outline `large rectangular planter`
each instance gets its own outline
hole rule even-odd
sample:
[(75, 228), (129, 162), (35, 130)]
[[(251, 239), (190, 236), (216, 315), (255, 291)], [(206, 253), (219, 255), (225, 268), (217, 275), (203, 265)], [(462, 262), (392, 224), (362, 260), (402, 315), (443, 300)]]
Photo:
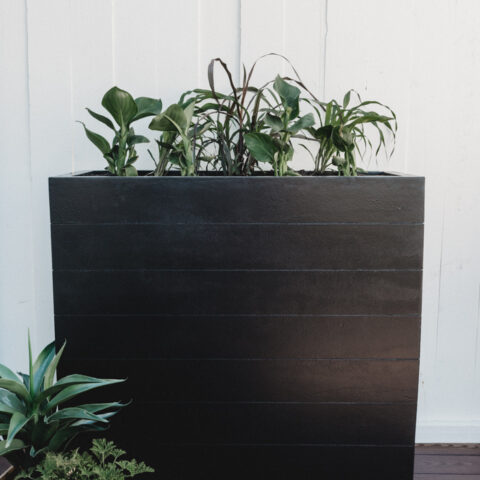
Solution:
[(128, 178), (72, 175), (50, 178), (50, 190), (56, 341), (69, 340), (60, 374), (79, 372), (104, 377), (129, 377), (126, 383), (93, 395), (96, 400), (135, 400), (114, 420), (109, 436), (133, 455), (156, 467), (160, 479), (285, 480), (325, 479), (412, 480), (413, 474), (422, 281), (424, 178), (391, 174), (354, 177), (194, 177), (150, 177)]

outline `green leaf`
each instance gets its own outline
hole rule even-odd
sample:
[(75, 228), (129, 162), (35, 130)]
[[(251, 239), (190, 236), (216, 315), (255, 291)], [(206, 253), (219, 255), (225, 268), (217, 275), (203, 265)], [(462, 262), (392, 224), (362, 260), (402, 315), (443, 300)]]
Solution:
[(280, 117), (267, 113), (264, 120), (266, 125), (270, 127), (275, 134), (283, 129), (283, 123)]
[(0, 403), (0, 413), (2, 413), (13, 414), (19, 412), (17, 411), (19, 410), (14, 407), (4, 403)]
[(53, 385), (53, 382), (55, 374), (57, 367), (66, 345), (66, 341), (65, 341), (59, 352), (56, 354), (52, 361), (49, 365), (45, 373), (44, 382), (44, 388), (45, 390), (49, 388)]
[(136, 169), (133, 165), (127, 165), (124, 170), (125, 170), (126, 177), (127, 176), (131, 177), (133, 176), (137, 176), (138, 174), (137, 170)]
[(107, 403), (87, 404), (80, 405), (76, 408), (80, 408), (88, 411), (92, 413), (97, 413), (102, 411), (105, 410), (113, 408), (122, 408), (129, 405), (131, 402), (127, 403), (115, 402), (109, 402), (111, 403)]
[(63, 447), (66, 442), (73, 440), (81, 431), (81, 429), (73, 427), (67, 427), (56, 432), (51, 439), (48, 445), (48, 449), (51, 451), (58, 451)]
[(13, 413), (17, 411), (25, 413), (25, 406), (19, 398), (14, 394), (4, 389), (0, 389), (0, 412), (2, 412), (2, 406), (3, 406), (10, 411), (4, 413)]
[(343, 99), (343, 108), (346, 108), (350, 102), (351, 90), (350, 89), (345, 95)]
[(261, 133), (249, 133), (245, 135), (245, 142), (250, 152), (254, 158), (258, 161), (262, 162), (266, 162), (273, 163), (275, 154), (278, 150), (273, 140), (269, 135)]
[(107, 91), (102, 100), (102, 105), (112, 116), (120, 127), (127, 128), (138, 113), (138, 108), (132, 96), (127, 92), (116, 87), (114, 87)]
[(49, 410), (70, 399), (78, 395), (99, 387), (110, 385), (124, 381), (125, 380), (113, 379), (109, 379), (107, 380), (103, 380), (100, 384), (99, 382), (91, 383), (85, 383), (73, 385), (67, 387), (61, 391), (52, 399), (48, 403), (46, 409)]
[(105, 419), (94, 414), (94, 413), (78, 407), (71, 407), (59, 410), (55, 413), (45, 419), (45, 422), (48, 423), (61, 420), (82, 419), (96, 421), (104, 423), (108, 423), (108, 420)]
[(7, 367), (1, 364), (0, 365), (0, 378), (8, 379), (11, 380), (18, 381), (20, 380), (18, 376), (11, 370)]
[(10, 445), (7, 449), (6, 445), (7, 441), (6, 440), (2, 441), (0, 441), (0, 456), (3, 456), (13, 451), (19, 450), (25, 448), (25, 445), (26, 446), (24, 442), (18, 439), (14, 439), (10, 444)]
[(274, 89), (279, 95), (282, 100), (283, 105), (292, 110), (288, 118), (295, 118), (299, 113), (299, 105), (300, 89), (288, 83), (284, 80), (278, 75), (277, 76), (274, 83)]
[(140, 97), (134, 100), (138, 110), (133, 120), (134, 121), (144, 118), (148, 116), (152, 116), (160, 114), (162, 109), (162, 101), (147, 97)]
[(104, 155), (110, 152), (111, 148), (109, 142), (102, 136), (101, 135), (87, 129), (84, 123), (82, 122), (78, 122), (83, 125), (86, 134), (88, 138)]
[(178, 104), (173, 104), (168, 107), (166, 111), (157, 116), (153, 118), (149, 126), (150, 130), (154, 130), (170, 132), (175, 132), (179, 130), (175, 124), (179, 126), (182, 132), (185, 132), (187, 128), (189, 123), (184, 111)]
[(23, 384), (18, 381), (4, 379), (0, 379), (0, 387), (8, 391), (13, 393), (24, 400), (28, 402), (32, 399), (31, 398), (29, 393)]
[(294, 124), (289, 127), (289, 131), (293, 133), (297, 133), (301, 130), (308, 128), (314, 125), (315, 121), (312, 113), (308, 113), (297, 120)]
[(110, 119), (89, 109), (90, 108), (85, 108), (92, 117), (106, 125), (108, 127), (115, 131), (115, 128), (113, 124)]
[(15, 412), (12, 416), (10, 421), (8, 433), (5, 446), (6, 448), (10, 447), (17, 433), (29, 422), (32, 417), (27, 417), (19, 412)]
[(33, 366), (33, 391), (32, 396), (38, 393), (43, 385), (44, 381), (44, 377), (47, 369), (49, 365), (53, 359), (55, 355), (55, 342), (52, 342), (44, 348), (37, 358)]
[(127, 144), (130, 146), (142, 143), (149, 143), (150, 141), (147, 137), (140, 135), (129, 135), (127, 139)]

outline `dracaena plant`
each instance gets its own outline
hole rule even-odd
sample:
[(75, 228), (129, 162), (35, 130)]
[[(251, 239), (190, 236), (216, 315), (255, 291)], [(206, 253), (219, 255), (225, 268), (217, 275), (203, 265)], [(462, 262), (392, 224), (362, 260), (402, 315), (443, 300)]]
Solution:
[[(347, 176), (357, 175), (358, 169), (356, 159), (356, 154), (363, 158), (367, 151), (374, 152), (376, 156), (383, 147), (388, 158), (393, 152), (397, 128), (396, 114), (388, 107), (376, 101), (362, 101), (359, 95), (350, 89), (345, 95), (341, 105), (334, 100), (327, 103), (319, 102), (315, 100), (307, 100), (313, 105), (318, 116), (320, 126), (316, 128), (311, 127), (307, 130), (315, 141), (319, 142), (314, 159), (314, 174), (323, 174), (331, 167), (337, 168), (339, 174)], [(393, 147), (391, 151), (387, 151), (386, 136), (387, 131), (393, 138)], [(371, 142), (372, 135), (366, 128), (373, 130), (376, 135), (376, 143)], [(356, 105), (351, 106), (352, 94), (356, 96), (358, 101)]]
[[(0, 364), (0, 435), (4, 438), (0, 443), (0, 455), (19, 455), (28, 460), (37, 457), (40, 453), (61, 450), (75, 437), (80, 433), (88, 431), (102, 431), (107, 428), (109, 420), (124, 404), (116, 402), (72, 405), (73, 399), (79, 395), (94, 389), (125, 381), (117, 379), (102, 379), (76, 374), (69, 375), (55, 381), (56, 369), (64, 350), (65, 343), (57, 354), (53, 342), (44, 348), (35, 361), (33, 362), (30, 337), (28, 341), (29, 361), (29, 373), (17, 375), (7, 367)], [(64, 406), (67, 401), (69, 406)]]
[(276, 101), (275, 108), (267, 108), (263, 123), (270, 128), (269, 133), (254, 132), (245, 134), (245, 142), (251, 154), (257, 161), (269, 163), (275, 176), (292, 175), (296, 173), (288, 166), (293, 157), (294, 149), (291, 138), (301, 131), (313, 126), (315, 122), (312, 112), (300, 116), (300, 89), (277, 76), (273, 85), (274, 90), (279, 97), (272, 93)]
[(143, 118), (156, 115), (162, 111), (162, 101), (146, 97), (140, 97), (134, 100), (129, 93), (116, 87), (114, 87), (107, 91), (102, 100), (102, 105), (111, 115), (116, 125), (108, 118), (87, 108), (89, 114), (112, 130), (114, 135), (111, 143), (101, 135), (90, 130), (83, 124), (86, 134), (90, 141), (100, 150), (108, 164), (106, 170), (115, 176), (137, 176), (137, 171), (134, 165), (138, 158), (135, 146), (141, 143), (149, 143), (149, 139), (144, 136), (135, 134), (132, 124)]

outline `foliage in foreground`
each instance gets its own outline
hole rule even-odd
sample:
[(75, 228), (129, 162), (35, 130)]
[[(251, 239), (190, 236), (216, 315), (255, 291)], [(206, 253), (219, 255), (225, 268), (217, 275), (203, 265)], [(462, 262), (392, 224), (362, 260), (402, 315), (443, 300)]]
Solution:
[[(29, 361), (29, 374), (16, 374), (6, 366), (0, 364), (0, 436), (5, 439), (0, 441), (0, 455), (8, 455), (10, 459), (16, 456), (26, 457), (26, 461), (48, 451), (58, 451), (66, 447), (72, 439), (82, 432), (106, 430), (109, 420), (124, 404), (116, 402), (110, 403), (84, 404), (72, 406), (72, 400), (79, 395), (94, 389), (124, 381), (117, 379), (102, 379), (76, 374), (66, 376), (54, 382), (56, 370), (65, 347), (65, 343), (56, 355), (54, 342), (50, 344), (42, 350), (37, 359), (33, 363), (30, 337), (28, 341)], [(69, 407), (63, 407), (64, 402), (69, 402)]]
[[(300, 145), (310, 153), (313, 163), (312, 174), (320, 175), (332, 171), (345, 176), (358, 175), (357, 158), (363, 158), (367, 152), (376, 156), (383, 148), (388, 158), (394, 151), (387, 149), (387, 140), (391, 138), (394, 146), (397, 127), (396, 116), (390, 108), (376, 101), (363, 101), (352, 89), (346, 93), (341, 103), (333, 100), (327, 102), (319, 100), (302, 81), (295, 69), (284, 56), (269, 53), (262, 58), (273, 55), (286, 61), (294, 73), (293, 78), (279, 76), (259, 87), (251, 83), (257, 61), (247, 73), (245, 67), (241, 84), (237, 86), (226, 63), (219, 58), (213, 59), (208, 66), (209, 90), (197, 89), (183, 93), (178, 102), (161, 112), (161, 101), (143, 97), (134, 101), (129, 93), (114, 87), (105, 94), (102, 104), (112, 115), (121, 128), (117, 131), (110, 120), (87, 109), (91, 115), (116, 132), (111, 146), (104, 138), (85, 129), (88, 137), (100, 150), (108, 163), (106, 170), (115, 175), (138, 175), (133, 165), (137, 158), (134, 144), (150, 142), (146, 137), (135, 135), (130, 124), (141, 118), (155, 115), (148, 128), (162, 132), (157, 140), (158, 158), (149, 152), (155, 164), (152, 174), (157, 176), (177, 172), (183, 176), (194, 176), (201, 170), (221, 172), (225, 175), (250, 175), (267, 170), (276, 176), (298, 175), (291, 166), (295, 148)], [(214, 66), (219, 63), (228, 79), (231, 91), (219, 92), (215, 85)]]
[(135, 460), (126, 460), (122, 459), (126, 452), (116, 447), (113, 442), (102, 439), (95, 439), (89, 453), (80, 454), (77, 449), (67, 453), (47, 453), (40, 463), (35, 466), (20, 472), (14, 480), (122, 480), (134, 477), (143, 473), (151, 473), (155, 471), (143, 463)]

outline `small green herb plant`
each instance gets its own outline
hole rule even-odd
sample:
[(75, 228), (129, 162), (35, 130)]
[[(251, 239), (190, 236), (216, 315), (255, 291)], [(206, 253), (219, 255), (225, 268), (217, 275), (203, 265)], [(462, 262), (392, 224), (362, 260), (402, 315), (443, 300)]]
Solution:
[[(106, 430), (110, 419), (124, 404), (118, 402), (72, 405), (72, 400), (79, 395), (97, 388), (125, 381), (118, 379), (101, 379), (84, 375), (75, 374), (69, 375), (55, 381), (56, 370), (64, 350), (65, 343), (57, 354), (53, 342), (44, 348), (34, 362), (29, 337), (28, 341), (29, 361), (29, 374), (17, 374), (0, 363), (0, 436), (4, 438), (0, 443), (0, 454), (8, 457), (16, 465), (19, 456), (27, 463), (42, 453), (50, 451), (58, 451), (66, 447), (72, 439), (82, 432), (92, 431), (96, 432)], [(63, 407), (67, 401), (69, 406)]]
[(126, 452), (116, 447), (114, 443), (103, 439), (95, 439), (89, 452), (79, 453), (78, 449), (67, 453), (47, 453), (41, 461), (35, 466), (21, 471), (14, 480), (122, 480), (131, 478), (144, 473), (151, 473), (155, 471), (143, 463), (135, 460), (128, 460), (122, 459)]
[(135, 146), (141, 143), (149, 143), (149, 139), (144, 136), (135, 134), (132, 124), (143, 118), (156, 115), (162, 111), (162, 101), (146, 97), (140, 97), (134, 100), (128, 92), (113, 86), (104, 96), (102, 100), (102, 105), (112, 116), (117, 126), (108, 118), (87, 108), (89, 114), (112, 130), (114, 134), (111, 144), (101, 135), (90, 130), (83, 124), (88, 139), (100, 150), (108, 164), (106, 170), (115, 176), (137, 176), (137, 171), (134, 165), (138, 158)]

